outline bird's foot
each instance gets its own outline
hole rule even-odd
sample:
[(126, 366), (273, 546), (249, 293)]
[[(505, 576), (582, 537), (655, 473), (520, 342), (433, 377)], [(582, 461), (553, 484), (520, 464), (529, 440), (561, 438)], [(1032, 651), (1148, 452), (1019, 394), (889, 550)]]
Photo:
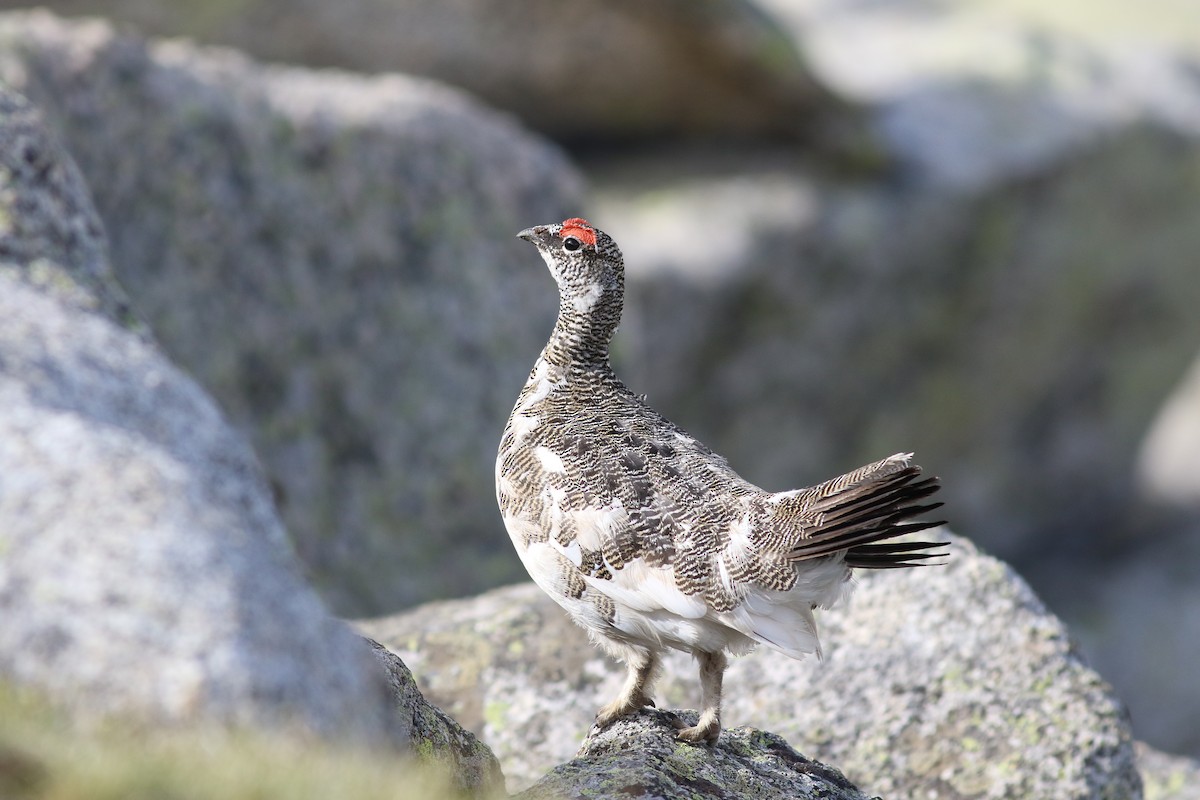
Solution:
[(621, 697), (600, 709), (595, 718), (594, 725), (601, 730), (617, 720), (631, 715), (646, 707), (656, 707), (652, 698), (644, 694), (638, 694), (627, 698)]
[(721, 729), (719, 717), (705, 713), (700, 716), (697, 725), (689, 726), (680, 718), (672, 714), (671, 721), (678, 731), (676, 735), (678, 740), (696, 744), (703, 744), (711, 747), (716, 745)]

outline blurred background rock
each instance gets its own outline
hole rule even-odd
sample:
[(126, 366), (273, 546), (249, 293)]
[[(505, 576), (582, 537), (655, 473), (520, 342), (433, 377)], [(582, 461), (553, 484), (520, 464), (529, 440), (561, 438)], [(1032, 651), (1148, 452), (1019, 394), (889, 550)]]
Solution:
[[(343, 615), (392, 612), (430, 598), (460, 596), (524, 577), (492, 506), (491, 461), (502, 423), (553, 319), (553, 283), (510, 234), (527, 225), (581, 212), (614, 235), (627, 254), (630, 298), (617, 356), (626, 380), (767, 489), (803, 485), (887, 452), (911, 449), (942, 478), (953, 526), (1014, 564), (1073, 629), (1090, 658), (1131, 706), (1137, 737), (1169, 750), (1200, 755), (1200, 692), (1187, 665), (1200, 659), (1200, 402), (1196, 387), (1200, 329), (1200, 7), (1191, 0), (1037, 3), (1030, 0), (756, 0), (454, 0), (225, 0), (206, 4), (142, 0), (62, 0), (56, 12), (108, 16), (126, 30), (18, 14), (0, 22), (0, 76), (47, 111), (91, 185), (126, 293), (174, 359), (202, 382), (251, 438), (274, 481), (286, 524), (325, 598)], [(144, 44), (132, 31), (232, 46), (264, 60), (424, 76), (464, 89), (556, 142), (541, 142), (454, 90), (402, 77), (380, 78), (378, 94), (353, 87), (336, 73), (310, 78), (184, 44)], [(422, 152), (440, 147), (436, 172)]]

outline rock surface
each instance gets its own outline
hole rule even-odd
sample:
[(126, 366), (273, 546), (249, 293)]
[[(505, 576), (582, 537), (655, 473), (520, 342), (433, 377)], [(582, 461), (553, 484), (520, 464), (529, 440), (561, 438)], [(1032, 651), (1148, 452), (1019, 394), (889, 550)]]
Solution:
[[(66, 14), (99, 14), (130, 22), (153, 35), (188, 36), (205, 42), (229, 45), (266, 60), (346, 68), (366, 72), (397, 71), (430, 77), (467, 89), (491, 104), (518, 114), (526, 123), (553, 136), (596, 142), (680, 134), (718, 136), (792, 135), (812, 127), (814, 114), (832, 104), (810, 79), (787, 36), (752, 3), (738, 0), (575, 0), (566, 6), (556, 0), (345, 0), (336, 4), (312, 0), (239, 0), (218, 6), (138, 0), (52, 0), (44, 5)], [(0, 7), (21, 7), (24, 3), (5, 0)]]
[[(515, 796), (519, 800), (566, 800), (598, 797), (642, 799), (700, 797), (722, 800), (753, 798), (761, 800), (800, 800), (808, 798), (843, 798), (847, 800), (865, 800), (865, 796), (836, 769), (804, 758), (777, 735), (745, 727), (724, 731), (718, 743), (711, 748), (681, 743), (675, 737), (676, 730), (667, 713), (650, 710), (617, 722), (602, 731), (592, 731), (572, 761), (557, 767), (528, 789)], [(690, 724), (696, 724), (695, 711), (681, 715)]]
[(172, 358), (209, 389), (235, 424), (250, 436), (276, 488), (284, 520), (324, 597), (341, 613), (390, 610), (433, 596), (517, 578), (520, 567), (501, 537), (491, 489), (495, 442), (517, 392), (554, 319), (554, 284), (513, 234), (533, 222), (578, 212), (579, 176), (557, 151), (453, 90), (401, 76), (368, 77), (258, 66), (235, 54), (117, 36), (107, 24), (64, 22), (41, 12), (0, 17), (0, 78), (31, 95), (60, 132), (92, 188), (111, 241), (117, 276)]
[(1146, 800), (1200, 800), (1200, 761), (1166, 754), (1139, 743), (1137, 749), (1137, 757), (1144, 784)]
[(387, 742), (383, 680), (366, 647), (341, 622), (332, 618), (302, 579), (255, 458), (200, 387), (168, 361), (124, 308), (105, 256), (103, 235), (79, 175), (26, 101), (4, 88), (0, 93), (0, 405), (0, 666), (0, 677), (41, 690), (83, 719), (123, 712), (162, 723), (214, 722), (307, 731), (328, 738)]
[(1130, 709), (1136, 737), (1152, 743), (1171, 742), (1171, 751), (1186, 754), (1200, 752), (1200, 729), (1196, 725), (1195, 665), (1200, 657), (1200, 531), (1200, 524), (1194, 523), (1190, 529), (1183, 525), (1174, 536), (1158, 538), (1124, 554), (1105, 568), (1086, 575), (1064, 563), (1052, 565), (1054, 578), (1076, 589), (1062, 605), (1062, 613), (1091, 623), (1072, 627), (1072, 633), (1093, 664), (1103, 665), (1107, 674), (1124, 679), (1118, 693)]
[(394, 732), (401, 740), (413, 742), (413, 750), (419, 760), (444, 768), (452, 775), (457, 789), (474, 794), (497, 794), (504, 789), (504, 778), (494, 754), (476, 737), (439, 709), (429, 704), (418, 689), (410, 671), (400, 658), (379, 643), (368, 640), (376, 659), (386, 672), (392, 702)]
[(1045, 4), (990, 0), (932, 6), (922, 0), (863, 3), (856, 0), (754, 0), (789, 31), (796, 47), (805, 53), (817, 79), (843, 101), (864, 106), (890, 155), (912, 180), (963, 189), (984, 187), (1016, 177), (1038, 174), (1133, 123), (1153, 123), (1194, 136), (1200, 128), (1200, 106), (1195, 101), (1198, 83), (1191, 60), (1200, 55), (1200, 16), (1194, 7), (1166, 0), (1149, 0), (1135, 11), (1120, 0), (1097, 0), (1086, 8), (1057, 14)]
[[(1008, 567), (955, 537), (948, 567), (864, 575), (849, 607), (821, 614), (825, 660), (800, 662), (767, 650), (733, 662), (726, 677), (725, 724), (751, 725), (780, 734), (802, 753), (838, 767), (865, 792), (888, 796), (1115, 798), (1141, 796), (1126, 714), (1108, 686), (1080, 660), (1063, 626)], [(555, 764), (567, 760), (589, 729), (594, 712), (618, 692), (623, 673), (588, 644), (585, 634), (531, 584), (497, 590), (472, 600), (428, 604), (403, 615), (358, 623), (361, 630), (392, 648), (409, 664), (428, 697), (492, 745), (514, 789), (527, 786)], [(660, 708), (694, 706), (698, 696), (694, 663), (678, 653), (669, 658), (658, 698)]]

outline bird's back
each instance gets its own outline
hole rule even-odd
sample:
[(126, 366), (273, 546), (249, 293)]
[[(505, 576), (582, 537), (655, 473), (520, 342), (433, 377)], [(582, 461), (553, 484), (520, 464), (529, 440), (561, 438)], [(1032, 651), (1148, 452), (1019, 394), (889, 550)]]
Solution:
[[(784, 516), (777, 498), (741, 478), (724, 459), (656, 412), (606, 370), (574, 373), (539, 359), (505, 430), (497, 465), (499, 502), (514, 543), (536, 580), (579, 621), (597, 633), (689, 649), (702, 643), (742, 653), (763, 640), (796, 656), (817, 648), (811, 608), (837, 601), (849, 572), (845, 564), (833, 558), (801, 575), (789, 554), (803, 535), (802, 526)], [(598, 604), (608, 611), (598, 626), (589, 606)]]

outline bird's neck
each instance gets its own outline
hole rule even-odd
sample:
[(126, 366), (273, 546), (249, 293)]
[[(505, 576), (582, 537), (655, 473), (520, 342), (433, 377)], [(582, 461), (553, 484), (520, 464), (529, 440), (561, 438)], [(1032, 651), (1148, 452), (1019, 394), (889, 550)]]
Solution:
[(554, 329), (543, 353), (548, 362), (561, 366), (568, 367), (572, 365), (607, 366), (611, 340), (620, 322), (623, 300), (620, 287), (598, 289), (594, 296), (562, 297), (557, 320)]

